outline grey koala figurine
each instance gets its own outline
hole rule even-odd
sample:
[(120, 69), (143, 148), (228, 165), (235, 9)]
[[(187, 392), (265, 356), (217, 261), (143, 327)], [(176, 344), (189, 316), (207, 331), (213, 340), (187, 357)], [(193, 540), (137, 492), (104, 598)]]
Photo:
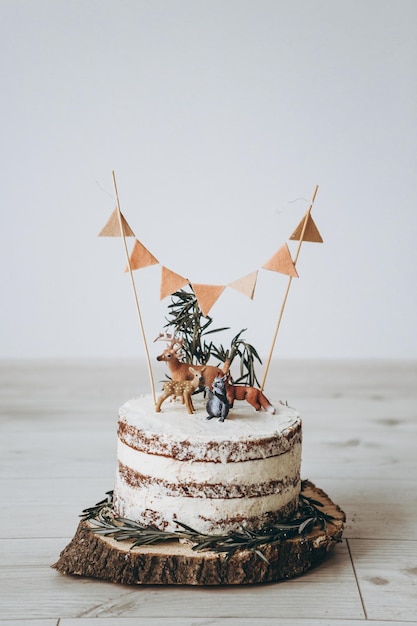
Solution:
[(228, 415), (230, 406), (226, 396), (226, 386), (225, 386), (227, 375), (223, 377), (215, 377), (212, 384), (212, 390), (208, 387), (204, 387), (208, 395), (208, 399), (206, 405), (207, 415), (206, 419), (209, 420), (217, 416), (222, 423)]

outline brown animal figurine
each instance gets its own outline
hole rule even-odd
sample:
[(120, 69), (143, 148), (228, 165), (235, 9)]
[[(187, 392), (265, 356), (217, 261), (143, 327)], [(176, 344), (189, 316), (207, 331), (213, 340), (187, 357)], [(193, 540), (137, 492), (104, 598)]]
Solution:
[(275, 409), (260, 389), (252, 387), (240, 385), (234, 385), (230, 383), (230, 379), (228, 379), (226, 383), (226, 396), (230, 407), (233, 407), (234, 400), (245, 400), (258, 411), (262, 408), (272, 414), (275, 414)]
[(182, 403), (186, 406), (188, 413), (192, 414), (194, 411), (194, 407), (192, 401), (191, 396), (198, 388), (201, 384), (202, 372), (198, 371), (191, 367), (190, 370), (193, 375), (193, 380), (179, 381), (175, 381), (171, 380), (164, 383), (163, 386), (164, 392), (159, 398), (156, 404), (155, 411), (160, 413), (162, 403), (171, 395), (175, 401), (177, 396), (182, 396)]
[(154, 341), (164, 340), (169, 342), (162, 354), (156, 357), (158, 361), (163, 361), (167, 363), (169, 367), (171, 376), (173, 381), (193, 380), (193, 375), (191, 368), (202, 373), (202, 379), (200, 387), (201, 390), (207, 386), (211, 387), (213, 381), (216, 376), (223, 376), (228, 373), (230, 365), (230, 360), (226, 360), (223, 370), (216, 366), (206, 365), (194, 365), (181, 361), (180, 351), (182, 347), (183, 340), (171, 336), (161, 334)]

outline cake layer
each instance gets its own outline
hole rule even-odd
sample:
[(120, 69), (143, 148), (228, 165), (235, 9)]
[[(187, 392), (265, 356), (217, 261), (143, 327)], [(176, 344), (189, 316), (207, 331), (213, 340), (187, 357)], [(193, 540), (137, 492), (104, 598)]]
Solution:
[(224, 463), (181, 461), (176, 459), (138, 452), (119, 442), (118, 451), (119, 473), (125, 483), (135, 488), (145, 488), (152, 489), (155, 485), (161, 494), (206, 498), (239, 498), (273, 494), (290, 484), (297, 485), (300, 479), (301, 444), (297, 442), (291, 450), (282, 455), (256, 460)]
[(287, 519), (297, 508), (300, 485), (290, 485), (278, 493), (272, 495), (244, 498), (199, 498), (162, 495), (151, 489), (144, 488), (138, 489), (128, 486), (119, 475), (116, 480), (114, 507), (120, 516), (132, 519), (144, 525), (152, 525), (162, 530), (173, 531), (180, 529), (176, 521), (181, 522), (203, 534), (216, 534), (227, 533), (245, 527), (252, 530), (257, 530), (262, 528), (266, 525)]
[(187, 413), (179, 402), (164, 404), (162, 413), (155, 413), (151, 396), (141, 396), (125, 403), (120, 409), (118, 434), (119, 440), (136, 450), (182, 460), (223, 462), (232, 462), (263, 458), (282, 454), (291, 449), (294, 444), (301, 441), (301, 421), (298, 413), (293, 409), (281, 403), (275, 403), (276, 415), (263, 411), (257, 412), (245, 402), (236, 402), (225, 421), (219, 424), (217, 420), (208, 421), (204, 419), (205, 415), (204, 402), (192, 399), (197, 412), (192, 415)]
[(177, 530), (179, 521), (202, 533), (220, 533), (232, 531), (244, 526), (255, 529), (288, 517), (297, 507), (300, 488), (301, 441), (301, 419), (296, 411), (280, 403), (275, 404), (276, 413), (257, 412), (245, 402), (237, 402), (231, 410), (225, 422), (205, 419), (204, 401), (192, 400), (197, 411), (192, 415), (186, 413), (180, 403), (165, 403), (163, 413), (155, 413), (152, 397), (144, 396), (127, 402), (120, 410), (119, 417), (118, 467), (114, 492), (114, 506), (117, 514), (147, 525), (152, 524), (164, 530)]

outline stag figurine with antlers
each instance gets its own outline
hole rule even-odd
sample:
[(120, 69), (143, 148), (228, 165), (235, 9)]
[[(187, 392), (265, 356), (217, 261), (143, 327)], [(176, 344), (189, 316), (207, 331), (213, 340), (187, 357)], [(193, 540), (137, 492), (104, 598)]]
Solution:
[(223, 376), (228, 373), (230, 365), (230, 361), (226, 361), (222, 369), (216, 366), (208, 365), (195, 365), (181, 361), (181, 350), (183, 342), (180, 338), (167, 334), (160, 334), (154, 341), (162, 340), (167, 342), (167, 347), (160, 355), (156, 357), (158, 361), (167, 362), (170, 372), (173, 381), (193, 381), (194, 375), (191, 369), (201, 372), (201, 383), (199, 387), (202, 391), (205, 387), (211, 387), (213, 381), (216, 376)]

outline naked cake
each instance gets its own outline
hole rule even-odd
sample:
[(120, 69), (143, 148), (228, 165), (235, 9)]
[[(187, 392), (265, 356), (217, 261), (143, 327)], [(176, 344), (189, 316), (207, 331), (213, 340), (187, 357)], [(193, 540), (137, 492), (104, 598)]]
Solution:
[(244, 527), (255, 530), (289, 518), (297, 508), (300, 489), (301, 439), (301, 418), (295, 410), (281, 403), (275, 403), (275, 415), (263, 410), (255, 412), (252, 406), (244, 402), (236, 402), (224, 422), (216, 424), (205, 419), (204, 400), (194, 401), (196, 412), (188, 415), (179, 401), (165, 404), (162, 412), (157, 413), (151, 395), (136, 398), (125, 403), (119, 411), (118, 436), (118, 463), (113, 503), (116, 515), (164, 530), (178, 531), (180, 522), (201, 533), (214, 534), (227, 533)]
[[(299, 243), (293, 260), (286, 242), (261, 268), (285, 274), (289, 277), (261, 385), (255, 373), (255, 364), (260, 361), (256, 348), (243, 337), (244, 329), (234, 335), (229, 347), (213, 341), (213, 334), (232, 329), (228, 327), (209, 328), (213, 321), (208, 313), (227, 286), (253, 299), (258, 269), (225, 285), (195, 283), (162, 265), (160, 299), (171, 296), (164, 331), (156, 338), (167, 342), (166, 349), (155, 359), (169, 367), (158, 398), (132, 271), (159, 264), (158, 260), (135, 236), (120, 210), (114, 171), (113, 177), (117, 206), (99, 236), (122, 237), (144, 345), (152, 393), (129, 400), (119, 409), (116, 483), (103, 500), (83, 511), (76, 533), (53, 567), (64, 573), (98, 578), (124, 584), (155, 584), (230, 585), (278, 581), (300, 575), (323, 560), (342, 537), (345, 515), (323, 491), (308, 481), (300, 481), (301, 451), (301, 419), (297, 411), (280, 401), (268, 401), (263, 392), (282, 315), (292, 278), (298, 276), (295, 266), (303, 241), (321, 243), (322, 239), (310, 215), (318, 187), (314, 191), (309, 209), (289, 239)], [(126, 237), (135, 237), (134, 247), (129, 257)]]

